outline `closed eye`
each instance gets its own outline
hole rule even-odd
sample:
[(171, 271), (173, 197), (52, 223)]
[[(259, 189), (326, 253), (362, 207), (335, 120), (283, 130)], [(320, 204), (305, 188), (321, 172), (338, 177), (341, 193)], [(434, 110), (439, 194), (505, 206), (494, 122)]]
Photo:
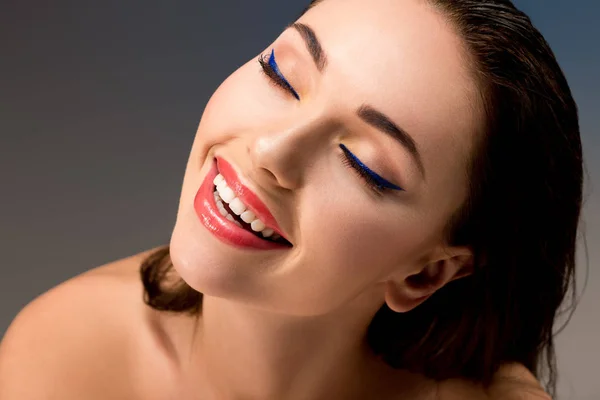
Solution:
[(381, 195), (386, 189), (389, 190), (404, 191), (404, 189), (390, 182), (379, 175), (363, 163), (344, 145), (339, 145), (343, 152), (343, 160), (344, 164), (353, 169), (362, 178), (369, 188), (373, 190), (376, 194)]
[[(386, 190), (404, 191), (404, 189), (390, 182), (372, 170), (358, 159), (344, 144), (339, 145), (343, 152), (342, 156), (344, 164), (353, 169), (363, 180), (368, 187), (373, 190), (376, 194), (381, 195)], [(298, 100), (300, 100), (300, 96), (281, 72), (275, 58), (274, 48), (267, 60), (266, 54), (262, 54), (258, 59), (263, 72), (269, 80), (272, 83), (279, 88), (284, 90), (295, 97)]]
[(296, 91), (281, 72), (275, 59), (274, 49), (272, 50), (268, 60), (266, 55), (264, 54), (259, 57), (258, 61), (262, 68), (262, 70), (272, 83), (273, 83), (280, 88), (282, 88), (292, 95), (298, 100), (301, 99)]

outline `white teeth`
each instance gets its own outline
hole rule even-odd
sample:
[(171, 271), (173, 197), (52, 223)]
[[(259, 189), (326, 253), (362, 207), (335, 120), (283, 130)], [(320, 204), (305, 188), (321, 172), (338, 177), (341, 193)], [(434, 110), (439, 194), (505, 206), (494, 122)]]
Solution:
[(220, 183), (224, 181), (223, 175), (219, 174), (214, 178), (213, 183), (216, 186)]
[(217, 207), (222, 216), (227, 217), (225, 216), (229, 215), (227, 211), (224, 207), (221, 201), (218, 201), (217, 203)]
[(251, 222), (251, 229), (256, 232), (260, 232), (264, 230), (266, 227), (264, 223), (258, 219), (255, 220)]
[(274, 232), (273, 229), (269, 228), (263, 229), (261, 233), (263, 237), (267, 238), (273, 235)]
[(227, 220), (234, 222), (237, 226), (242, 227), (242, 226), (225, 208), (223, 202), (228, 204), (229, 209), (238, 216), (246, 223), (250, 224), (251, 229), (255, 232), (261, 232), (262, 236), (266, 238), (272, 237), (275, 240), (279, 239), (281, 236), (274, 232), (274, 230), (266, 227), (265, 223), (256, 217), (256, 216), (252, 211), (248, 210), (244, 203), (240, 199), (236, 197), (235, 192), (229, 187), (221, 174), (219, 174), (214, 178), (213, 183), (217, 186), (214, 195), (218, 210)]
[(223, 203), (220, 197), (217, 192), (214, 192), (215, 201), (218, 209), (222, 216), (223, 216), (227, 219), (235, 223), (237, 226), (242, 227), (241, 223), (233, 218), (224, 207)]
[(223, 188), (225, 189), (219, 190), (219, 193), (221, 197), (223, 200), (224, 201), (229, 204), (236, 196), (232, 189), (228, 187)]
[(246, 207), (239, 198), (235, 197), (229, 204), (229, 208), (237, 215), (239, 215), (246, 211)]
[(217, 184), (216, 187), (218, 192), (222, 191), (223, 189), (227, 187), (227, 184), (225, 180), (223, 180)]
[(243, 221), (250, 224), (251, 223), (256, 219), (256, 218), (255, 214), (251, 211), (248, 210), (244, 212), (240, 216)]

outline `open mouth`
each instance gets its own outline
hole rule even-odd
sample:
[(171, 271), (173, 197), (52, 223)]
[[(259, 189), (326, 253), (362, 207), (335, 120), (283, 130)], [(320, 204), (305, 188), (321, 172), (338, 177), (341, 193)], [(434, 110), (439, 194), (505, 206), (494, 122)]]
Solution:
[(216, 205), (221, 215), (241, 228), (251, 233), (260, 239), (263, 240), (287, 246), (292, 247), (291, 243), (267, 226), (261, 220), (257, 218), (255, 214), (234, 195), (232, 190), (228, 188), (226, 183), (221, 175), (217, 175), (213, 183), (213, 193)]

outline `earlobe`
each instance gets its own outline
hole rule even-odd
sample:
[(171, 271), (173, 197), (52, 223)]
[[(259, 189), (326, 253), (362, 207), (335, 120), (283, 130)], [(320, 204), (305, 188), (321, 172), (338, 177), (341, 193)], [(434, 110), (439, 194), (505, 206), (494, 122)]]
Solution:
[(389, 308), (396, 312), (406, 312), (412, 310), (423, 302), (433, 294), (440, 287), (438, 275), (430, 268), (425, 268), (417, 274), (409, 276), (405, 280), (400, 282), (392, 280), (386, 281), (386, 286), (385, 301)]
[(396, 312), (401, 313), (409, 311), (415, 307), (424, 300), (418, 301), (417, 298), (411, 298), (411, 296), (403, 290), (402, 285), (399, 284), (393, 281), (387, 281), (386, 284), (385, 297), (385, 301), (388, 307), (392, 310)]

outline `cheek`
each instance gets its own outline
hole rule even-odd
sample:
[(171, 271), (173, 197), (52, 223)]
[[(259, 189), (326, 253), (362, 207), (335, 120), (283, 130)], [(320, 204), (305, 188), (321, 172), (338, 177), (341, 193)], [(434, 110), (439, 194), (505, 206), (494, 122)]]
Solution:
[(261, 72), (257, 62), (252, 59), (228, 77), (218, 88), (211, 97), (204, 110), (196, 137), (201, 139), (221, 141), (241, 135), (251, 130), (256, 129), (270, 119), (276, 118), (286, 105), (275, 88), (271, 86)]
[(359, 290), (365, 285), (375, 283), (386, 278), (391, 272), (396, 272), (401, 265), (411, 265), (421, 250), (427, 234), (422, 229), (422, 224), (406, 215), (407, 210), (397, 206), (391, 210), (387, 207), (376, 207), (367, 203), (365, 199), (356, 194), (348, 193), (338, 193), (337, 196), (331, 195), (313, 202), (322, 206), (318, 209), (313, 207), (306, 215), (303, 223), (307, 238), (306, 250), (312, 253), (313, 262), (321, 268), (320, 274), (333, 282), (340, 282), (347, 287)]

